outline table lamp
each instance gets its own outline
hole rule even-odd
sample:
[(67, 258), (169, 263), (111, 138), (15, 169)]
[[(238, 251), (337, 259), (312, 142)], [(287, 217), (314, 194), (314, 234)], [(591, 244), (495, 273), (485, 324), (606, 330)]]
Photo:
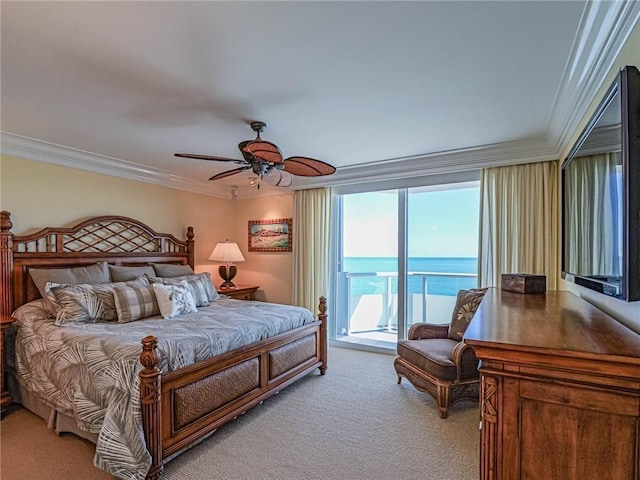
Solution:
[(235, 242), (229, 242), (228, 241), (217, 243), (210, 256), (208, 261), (220, 262), (224, 264), (219, 266), (219, 275), (224, 281), (219, 288), (224, 289), (232, 289), (236, 287), (231, 280), (237, 275), (237, 267), (233, 264), (245, 261), (245, 260), (238, 246)]

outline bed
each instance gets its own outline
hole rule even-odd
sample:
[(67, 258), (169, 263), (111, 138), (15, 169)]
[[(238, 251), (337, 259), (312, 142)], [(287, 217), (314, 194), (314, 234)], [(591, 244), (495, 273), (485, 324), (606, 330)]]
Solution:
[[(123, 324), (96, 323), (59, 327), (43, 321), (38, 311), (47, 308), (30, 274), (39, 270), (92, 266), (106, 261), (114, 269), (152, 265), (168, 267), (194, 266), (194, 231), (188, 227), (185, 240), (158, 233), (139, 221), (122, 216), (105, 216), (89, 218), (70, 228), (46, 228), (31, 235), (13, 236), (10, 213), (0, 213), (0, 277), (1, 293), (0, 314), (10, 315), (18, 310), (20, 329), (28, 332), (50, 363), (90, 352), (93, 359), (97, 358), (94, 341), (123, 367), (124, 373), (102, 375), (101, 385), (109, 384), (109, 388), (85, 386), (74, 390), (99, 396), (107, 406), (105, 415), (91, 411), (85, 415), (56, 407), (51, 390), (31, 388), (22, 403), (51, 422), (59, 430), (70, 430), (96, 442), (96, 465), (120, 478), (159, 478), (165, 463), (214, 432), (218, 428), (288, 385), (317, 369), (323, 375), (327, 368), (326, 300), (321, 297), (317, 319), (303, 308), (222, 298), (194, 312), (167, 319), (152, 317)], [(33, 362), (41, 354), (24, 354), (26, 347), (16, 342), (14, 355), (7, 363)], [(77, 368), (106, 372), (101, 359), (73, 365)], [(136, 450), (136, 430), (144, 452), (119, 461), (118, 451)], [(109, 410), (116, 398), (123, 397), (126, 407)], [(61, 346), (53, 353), (41, 347), (44, 343)], [(134, 431), (123, 434), (121, 424), (132, 423)], [(210, 323), (217, 323), (223, 326), (216, 331)], [(124, 387), (121, 378), (132, 377)], [(225, 340), (219, 330), (228, 330)], [(250, 327), (240, 327), (245, 321)]]

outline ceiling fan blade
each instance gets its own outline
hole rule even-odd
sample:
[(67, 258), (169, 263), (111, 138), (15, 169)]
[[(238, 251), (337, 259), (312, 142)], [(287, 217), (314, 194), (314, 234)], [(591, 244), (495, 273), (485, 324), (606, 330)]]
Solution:
[(209, 178), (210, 181), (225, 178), (232, 175), (243, 172), (244, 171), (251, 168), (251, 167), (252, 166), (249, 165), (241, 167), (235, 169), (220, 173), (213, 176)]
[(257, 139), (247, 143), (240, 149), (249, 153), (255, 157), (261, 160), (272, 163), (283, 163), (283, 158), (280, 149), (274, 144), (261, 139)]
[(246, 141), (241, 142), (237, 145), (242, 155), (245, 160), (246, 161), (250, 163), (254, 158), (252, 154), (246, 150), (245, 151), (245, 146), (253, 140), (248, 140)]
[(225, 157), (213, 156), (196, 154), (180, 153), (173, 154), (178, 157), (206, 160), (229, 162), (244, 163), (244, 160), (236, 159)]
[(291, 185), (293, 181), (293, 177), (290, 173), (278, 169), (272, 168), (269, 172), (265, 173), (262, 178), (269, 184), (273, 186), (283, 187), (287, 187)]
[(290, 157), (284, 160), (284, 170), (294, 175), (301, 176), (321, 176), (333, 174), (336, 170), (336, 168), (329, 164), (321, 161), (306, 157)]

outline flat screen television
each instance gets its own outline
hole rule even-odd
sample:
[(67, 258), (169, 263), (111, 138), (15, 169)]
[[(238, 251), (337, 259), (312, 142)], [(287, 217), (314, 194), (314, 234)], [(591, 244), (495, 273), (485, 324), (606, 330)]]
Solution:
[(636, 67), (627, 66), (621, 70), (562, 165), (562, 278), (607, 295), (628, 301), (640, 300), (640, 73)]

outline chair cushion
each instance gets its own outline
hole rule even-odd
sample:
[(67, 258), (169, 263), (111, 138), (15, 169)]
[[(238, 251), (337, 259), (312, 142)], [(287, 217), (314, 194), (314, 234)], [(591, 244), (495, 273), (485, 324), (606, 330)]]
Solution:
[(437, 338), (435, 339), (405, 340), (399, 340), (397, 344), (397, 352), (399, 356), (420, 369), (442, 380), (451, 381), (455, 381), (457, 372), (456, 367), (452, 359), (452, 354), (454, 347), (460, 342), (447, 338)]
[(456, 304), (453, 311), (452, 320), (450, 324), (448, 338), (458, 341), (461, 341), (465, 332), (479, 305), (487, 289), (473, 289), (471, 290), (460, 290), (457, 295)]

